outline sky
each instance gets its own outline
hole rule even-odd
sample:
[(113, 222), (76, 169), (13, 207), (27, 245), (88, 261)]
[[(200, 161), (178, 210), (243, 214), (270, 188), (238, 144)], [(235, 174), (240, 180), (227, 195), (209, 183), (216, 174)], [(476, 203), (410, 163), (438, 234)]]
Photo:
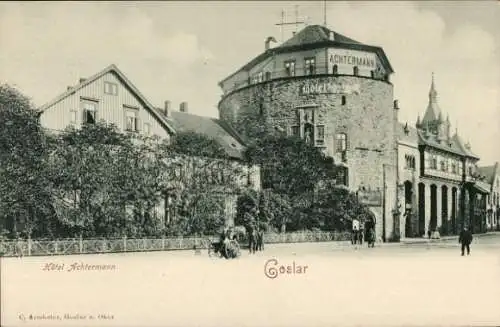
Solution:
[[(162, 107), (164, 100), (170, 100), (176, 109), (181, 101), (188, 101), (190, 113), (218, 117), (217, 105), (222, 93), (217, 83), (264, 51), (264, 40), (271, 35), (281, 42), (281, 32), (277, 25), (281, 20), (281, 11), (285, 10), (286, 22), (294, 21), (297, 6), (299, 19), (310, 25), (324, 23), (324, 1), (296, 2), (292, 1), (156, 2), (116, 2), (0, 2), (0, 82), (14, 85), (31, 98), (36, 106), (40, 106), (64, 92), (67, 86), (77, 84), (79, 78), (88, 77), (114, 63), (155, 106)], [(440, 106), (444, 115), (448, 114), (453, 127), (481, 158), (480, 165), (488, 165), (500, 160), (500, 1), (392, 2), (326, 2), (327, 27), (361, 42), (383, 47), (395, 71), (390, 81), (394, 84), (394, 95), (400, 105), (399, 121), (414, 124), (418, 114), (422, 117), (427, 105), (431, 76), (434, 71)], [(284, 32), (285, 40), (291, 36), (296, 26), (289, 26)]]

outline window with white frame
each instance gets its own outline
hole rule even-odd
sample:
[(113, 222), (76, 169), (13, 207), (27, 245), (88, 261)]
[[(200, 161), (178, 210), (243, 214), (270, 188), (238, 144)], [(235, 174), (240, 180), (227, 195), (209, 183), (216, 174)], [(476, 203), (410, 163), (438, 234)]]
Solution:
[(345, 133), (337, 133), (336, 136), (335, 141), (336, 139), (336, 152), (338, 153), (342, 153), (346, 151), (347, 149), (347, 134)]
[(97, 120), (97, 102), (87, 101), (83, 101), (82, 105), (83, 109), (83, 123), (86, 124), (95, 124)]
[(125, 120), (126, 118), (125, 125), (125, 130), (128, 131), (133, 132), (137, 132), (139, 129), (139, 124), (138, 126), (139, 121), (138, 116), (138, 110), (126, 108), (125, 111)]
[(316, 144), (317, 146), (321, 146), (325, 144), (325, 126), (323, 125), (317, 125), (316, 128)]
[(260, 83), (264, 81), (264, 74), (263, 72), (259, 72), (258, 75), (258, 83)]
[(104, 92), (107, 94), (113, 95), (117, 95), (118, 91), (118, 85), (114, 83), (108, 82), (104, 82)]
[(286, 75), (289, 76), (295, 76), (295, 60), (290, 60), (285, 62), (285, 67)]
[(305, 58), (305, 75), (314, 75), (316, 72), (315, 58)]

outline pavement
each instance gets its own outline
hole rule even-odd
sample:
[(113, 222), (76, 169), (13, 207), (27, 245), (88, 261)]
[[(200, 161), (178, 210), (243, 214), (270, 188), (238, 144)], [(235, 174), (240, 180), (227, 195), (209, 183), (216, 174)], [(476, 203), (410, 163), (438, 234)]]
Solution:
[[(464, 326), (478, 325), (483, 326), (500, 325), (500, 255), (500, 234), (475, 235), (471, 256), (461, 257), (456, 237), (395, 243), (377, 244), (375, 248), (335, 242), (280, 244), (267, 244), (265, 251), (250, 255), (246, 249), (237, 260), (227, 260), (208, 256), (206, 250), (197, 255), (192, 251), (178, 251), (12, 258), (0, 258), (2, 278), (1, 309), (2, 326), (218, 326), (405, 326), (429, 325)], [(265, 272), (269, 261), (282, 265), (308, 267), (301, 273), (283, 274), (271, 279)], [(93, 265), (114, 265), (116, 270), (68, 270), (74, 263)], [(65, 265), (63, 270), (45, 270), (46, 265)], [(42, 318), (30, 320), (30, 315)]]

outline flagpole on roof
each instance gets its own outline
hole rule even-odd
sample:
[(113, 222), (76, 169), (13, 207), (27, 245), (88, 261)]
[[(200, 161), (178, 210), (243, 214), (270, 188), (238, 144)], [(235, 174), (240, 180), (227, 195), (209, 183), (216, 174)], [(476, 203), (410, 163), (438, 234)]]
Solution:
[(323, 12), (324, 16), (324, 27), (327, 27), (327, 2), (328, 1), (324, 0), (324, 9), (323, 7), (324, 14)]

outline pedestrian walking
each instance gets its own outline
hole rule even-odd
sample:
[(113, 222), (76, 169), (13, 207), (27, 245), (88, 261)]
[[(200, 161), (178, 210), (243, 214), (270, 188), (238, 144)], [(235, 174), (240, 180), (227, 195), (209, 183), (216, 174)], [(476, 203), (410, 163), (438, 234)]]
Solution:
[(461, 244), (461, 255), (464, 256), (465, 249), (467, 249), (467, 255), (470, 255), (470, 245), (473, 239), (472, 234), (468, 228), (466, 227), (464, 227), (459, 236), (459, 244)]
[(368, 243), (368, 247), (372, 247), (373, 248), (375, 244), (376, 236), (375, 229), (374, 227), (370, 227), (368, 231), (367, 241)]
[(363, 243), (364, 236), (364, 232), (363, 223), (362, 225), (361, 223), (360, 228), (358, 232), (358, 240), (360, 245), (364, 244)]
[(352, 237), (351, 241), (353, 245), (357, 244), (359, 229), (359, 220), (356, 218), (355, 217), (352, 221)]

